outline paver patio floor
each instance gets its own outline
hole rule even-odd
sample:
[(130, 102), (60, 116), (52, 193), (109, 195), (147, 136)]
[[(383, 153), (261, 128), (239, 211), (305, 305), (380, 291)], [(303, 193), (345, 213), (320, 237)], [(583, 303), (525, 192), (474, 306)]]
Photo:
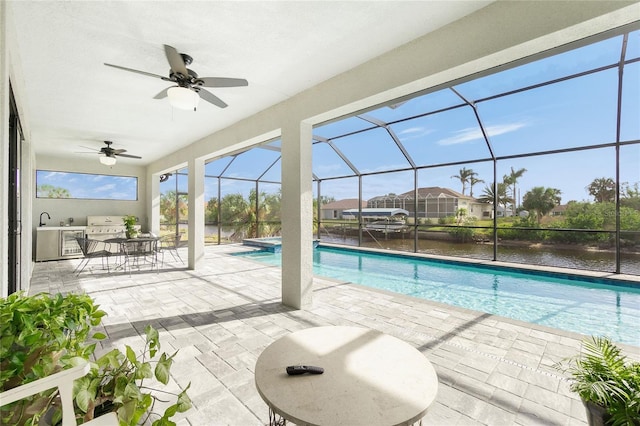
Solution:
[[(143, 269), (133, 274), (103, 271), (98, 260), (94, 262), (78, 277), (72, 273), (79, 260), (35, 263), (30, 292), (86, 292), (108, 313), (102, 327), (108, 336), (99, 351), (124, 345), (141, 346), (145, 326), (149, 323), (159, 330), (163, 352), (179, 351), (172, 368), (169, 388), (177, 390), (191, 384), (189, 394), (194, 404), (193, 409), (177, 417), (179, 425), (263, 425), (268, 423), (268, 408), (258, 395), (254, 382), (254, 365), (261, 351), (280, 336), (304, 328), (328, 325), (350, 325), (372, 328), (402, 339), (422, 352), (433, 363), (439, 378), (438, 396), (422, 423), (432, 425), (586, 425), (586, 416), (581, 402), (569, 389), (569, 383), (552, 366), (556, 361), (579, 352), (581, 335), (522, 322), (328, 279), (314, 278), (313, 306), (306, 310), (295, 310), (281, 305), (280, 269), (229, 254), (246, 248), (238, 245), (206, 246), (204, 265), (196, 271), (187, 270), (182, 263), (165, 263), (158, 272)], [(640, 358), (640, 347), (622, 346), (631, 356)]]

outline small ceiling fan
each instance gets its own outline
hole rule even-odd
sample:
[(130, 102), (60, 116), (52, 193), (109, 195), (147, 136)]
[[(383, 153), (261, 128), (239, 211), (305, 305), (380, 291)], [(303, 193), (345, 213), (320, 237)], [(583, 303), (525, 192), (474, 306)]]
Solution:
[(153, 99), (161, 99), (168, 96), (172, 105), (178, 108), (196, 111), (197, 104), (200, 96), (206, 101), (221, 108), (229, 106), (218, 97), (212, 93), (204, 89), (204, 87), (233, 87), (248, 86), (248, 80), (239, 78), (211, 77), (199, 77), (195, 71), (186, 67), (192, 63), (193, 58), (186, 54), (180, 53), (173, 47), (168, 45), (164, 45), (165, 54), (170, 66), (169, 76), (167, 77), (147, 72), (112, 64), (104, 63), (107, 66), (127, 71), (162, 79), (177, 84), (163, 90), (156, 95)]
[(98, 154), (101, 154), (100, 161), (103, 164), (110, 166), (115, 165), (117, 156), (129, 158), (141, 159), (142, 157), (134, 155), (125, 154), (126, 150), (124, 149), (115, 149), (110, 146), (114, 143), (110, 141), (103, 141), (107, 145), (99, 150), (97, 150), (94, 148), (86, 147), (82, 147), (89, 149)]

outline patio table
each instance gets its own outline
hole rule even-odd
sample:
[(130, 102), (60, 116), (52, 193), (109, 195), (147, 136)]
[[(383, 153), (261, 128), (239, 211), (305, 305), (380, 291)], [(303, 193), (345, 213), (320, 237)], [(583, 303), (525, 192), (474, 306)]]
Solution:
[[(289, 334), (279, 339), (266, 348), (258, 358), (255, 369), (255, 381), (258, 392), (269, 408), (270, 424), (284, 424), (287, 420), (299, 425), (407, 425), (421, 420), (436, 397), (438, 380), (435, 370), (422, 353), (403, 341), (375, 330), (357, 327), (330, 326), (311, 328)], [(318, 366), (324, 368), (324, 374), (307, 374), (288, 376), (285, 368), (292, 365)]]
[(119, 253), (125, 257), (124, 262), (116, 267), (116, 269), (127, 269), (128, 266), (130, 273), (132, 266), (140, 267), (141, 263), (149, 263), (152, 269), (157, 266), (157, 248), (158, 238), (154, 237), (138, 237), (136, 238), (113, 238), (104, 241), (106, 242), (119, 244), (120, 248)]

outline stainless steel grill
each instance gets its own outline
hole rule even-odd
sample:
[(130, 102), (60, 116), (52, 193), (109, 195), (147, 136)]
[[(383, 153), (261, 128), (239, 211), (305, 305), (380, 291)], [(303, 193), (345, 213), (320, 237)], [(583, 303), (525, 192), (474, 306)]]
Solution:
[(121, 238), (125, 237), (126, 228), (125, 227), (121, 216), (87, 216), (87, 225), (85, 233), (88, 238), (102, 241), (113, 238)]

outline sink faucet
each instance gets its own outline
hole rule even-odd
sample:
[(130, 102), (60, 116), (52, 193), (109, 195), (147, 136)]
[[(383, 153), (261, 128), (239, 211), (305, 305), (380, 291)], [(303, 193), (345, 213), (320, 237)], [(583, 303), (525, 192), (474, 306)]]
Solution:
[(42, 216), (46, 214), (47, 218), (50, 220), (51, 218), (48, 212), (42, 212), (40, 215), (40, 221), (39, 226), (43, 226), (45, 225), (42, 220)]

